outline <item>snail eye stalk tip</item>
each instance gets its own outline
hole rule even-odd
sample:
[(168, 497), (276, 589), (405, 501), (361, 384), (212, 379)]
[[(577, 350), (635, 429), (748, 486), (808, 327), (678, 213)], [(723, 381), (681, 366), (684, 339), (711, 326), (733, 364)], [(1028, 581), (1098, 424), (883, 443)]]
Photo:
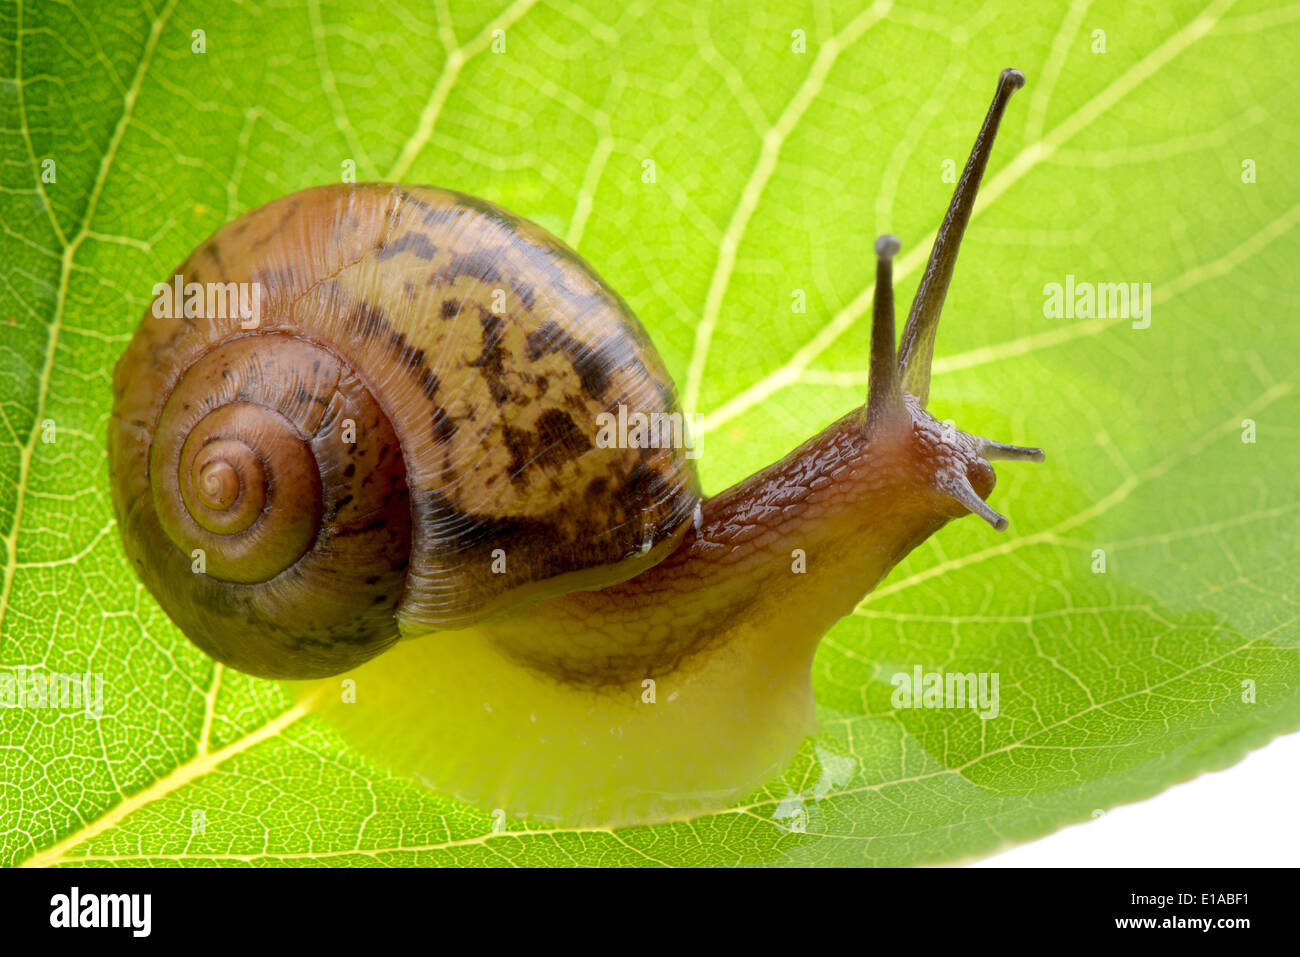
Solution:
[(961, 243), (972, 214), (978, 192), (1006, 106), (1012, 94), (1024, 85), (1024, 75), (1016, 69), (1002, 70), (996, 92), (953, 195), (949, 208), (940, 227), (903, 332), (899, 355), (903, 389), (917, 397), (923, 407), (928, 403), (931, 365), (938, 322), (952, 277)]
[(902, 246), (897, 236), (885, 234), (876, 239), (877, 270), (874, 294), (867, 410), (867, 426), (869, 435), (879, 435), (885, 431), (893, 431), (905, 425), (908, 418), (903, 399), (895, 347), (895, 314), (892, 281), (892, 260)]

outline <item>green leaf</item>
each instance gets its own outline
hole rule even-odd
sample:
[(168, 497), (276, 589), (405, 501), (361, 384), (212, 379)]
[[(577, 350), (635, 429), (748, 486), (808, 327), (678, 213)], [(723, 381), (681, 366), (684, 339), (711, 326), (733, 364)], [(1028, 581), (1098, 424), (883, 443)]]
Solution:
[[(0, 331), (0, 670), (103, 674), (103, 716), (36, 707), (0, 710), (0, 864), (899, 864), (964, 860), (1150, 795), (1300, 726), (1297, 533), (1300, 186), (1295, 176), (1298, 10), (1264, 2), (905, 5), (648, 4), (611, 16), (602, 4), (520, 0), (507, 7), (307, 3), (303, 8), (174, 1), (152, 5), (19, 4), (0, 9)], [(899, 301), (909, 302), (951, 190), (944, 162), (962, 163), (1003, 66), (1027, 73), (1004, 124), (940, 328), (931, 411), (979, 434), (1047, 447), (1047, 465), (1004, 464), (992, 504), (1013, 520), (1001, 537), (973, 519), (953, 524), (916, 551), (821, 646), (813, 673), (823, 729), (782, 777), (742, 803), (675, 823), (610, 831), (505, 821), (381, 770), (276, 685), (222, 670), (187, 643), (140, 585), (119, 549), (103, 451), (113, 365), (147, 306), (151, 287), (219, 224), (282, 193), (339, 178), (350, 159), (359, 178), (435, 183), (484, 196), (541, 223), (578, 248), (639, 313), (704, 427), (704, 486), (714, 492), (778, 457), (864, 398), (873, 237), (886, 230), (902, 237)], [(999, 674), (1000, 714), (893, 707), (891, 677), (913, 670)], [(1150, 328), (1122, 319), (1045, 318), (1044, 285), (1077, 281), (1151, 283)]]

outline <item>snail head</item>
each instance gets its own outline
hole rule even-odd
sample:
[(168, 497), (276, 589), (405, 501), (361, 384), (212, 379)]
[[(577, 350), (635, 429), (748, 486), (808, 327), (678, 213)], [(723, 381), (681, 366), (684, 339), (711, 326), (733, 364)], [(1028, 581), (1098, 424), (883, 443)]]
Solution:
[(923, 485), (930, 505), (951, 506), (957, 515), (972, 511), (998, 530), (1004, 530), (1009, 522), (984, 502), (997, 480), (989, 461), (1000, 460), (1044, 461), (1043, 449), (1010, 445), (967, 433), (938, 421), (925, 410), (929, 397), (932, 359), (939, 317), (954, 271), (960, 244), (974, 207), (976, 196), (1005, 107), (1011, 95), (1024, 84), (1024, 75), (1009, 68), (1001, 73), (996, 93), (942, 223), (896, 352), (892, 264), (902, 245), (896, 236), (884, 235), (876, 240), (877, 273), (874, 296), (868, 400), (865, 409), (866, 428), (875, 454), (895, 455), (920, 462), (920, 467), (902, 470)]

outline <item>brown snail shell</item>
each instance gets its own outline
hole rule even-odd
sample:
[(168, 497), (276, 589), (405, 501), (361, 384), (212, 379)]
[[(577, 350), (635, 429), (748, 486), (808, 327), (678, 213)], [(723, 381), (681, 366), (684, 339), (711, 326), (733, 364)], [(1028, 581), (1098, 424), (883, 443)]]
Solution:
[(307, 678), (337, 673), (366, 661), (400, 637), (467, 626), (564, 592), (620, 583), (656, 563), (677, 546), (700, 498), (698, 478), (684, 448), (604, 448), (598, 441), (598, 415), (625, 407), (643, 412), (679, 413), (674, 385), (636, 317), (579, 256), (546, 231), (482, 200), (434, 188), (365, 184), (314, 188), (276, 200), (222, 227), (176, 270), (186, 284), (256, 284), (257, 326), (236, 310), (173, 309), (171, 317), (147, 313), (115, 371), (109, 459), (114, 504), (128, 556), (165, 611), (200, 648), (221, 661), (260, 677)]

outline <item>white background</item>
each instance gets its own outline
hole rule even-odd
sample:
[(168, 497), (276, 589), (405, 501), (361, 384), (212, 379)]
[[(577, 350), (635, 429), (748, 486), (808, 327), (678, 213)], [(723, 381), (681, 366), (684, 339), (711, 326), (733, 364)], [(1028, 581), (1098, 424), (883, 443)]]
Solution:
[(1100, 818), (1067, 828), (1032, 843), (1017, 846), (971, 865), (979, 867), (1030, 867), (1149, 866), (1160, 867), (1297, 866), (1300, 862), (1300, 733), (1279, 737), (1227, 769), (1185, 781), (1148, 800), (1110, 809)]

